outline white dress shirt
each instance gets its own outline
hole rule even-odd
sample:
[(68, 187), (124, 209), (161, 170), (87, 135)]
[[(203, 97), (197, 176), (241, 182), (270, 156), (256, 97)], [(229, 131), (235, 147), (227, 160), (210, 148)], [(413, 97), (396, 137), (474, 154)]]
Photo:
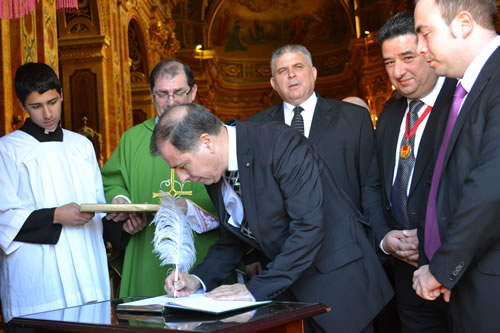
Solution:
[[(430, 93), (424, 97), (420, 99), (424, 104), (417, 113), (420, 118), (427, 108), (429, 106), (433, 107), (442, 87), (444, 83), (445, 77), (439, 77), (434, 87)], [(407, 99), (407, 106), (406, 111), (401, 123), (400, 128), (395, 155), (395, 162), (393, 174), (393, 183), (394, 183), (396, 176), (398, 168), (400, 151), (400, 144), (406, 130), (407, 119), (409, 111), (409, 105), (410, 99)], [(414, 155), (416, 159), (417, 157), (420, 142), (427, 123), (430, 116), (430, 113), (422, 122), (417, 129), (415, 134), (414, 149)], [(411, 184), (412, 179), (413, 175), (413, 169), (409, 179), (409, 184)], [(410, 186), (408, 186), (407, 196), (409, 193)]]
[[(314, 93), (305, 101), (299, 105), (304, 109), (301, 113), (304, 123), (304, 136), (308, 138), (309, 136), (311, 126), (315, 108), (318, 100), (316, 93), (312, 92)], [(286, 102), (283, 102), (284, 116), (285, 123), (290, 126), (294, 115), (294, 110), (295, 106)]]
[[(467, 68), (462, 79), (460, 81), (464, 89), (469, 93), (471, 90), (476, 80), (484, 66), (487, 61), (500, 45), (500, 36), (496, 36), (476, 57)], [(467, 98), (468, 94), (463, 98), (462, 106)]]
[[(240, 228), (242, 222), (244, 217), (244, 209), (240, 198), (228, 182), (225, 179), (222, 188), (222, 194), (225, 207), (226, 211), (230, 215), (228, 223), (237, 228)], [(232, 126), (227, 126), (223, 126), (227, 129), (228, 139), (228, 171), (238, 171), (237, 153), (236, 142), (236, 128)]]
[[(436, 82), (435, 86), (429, 94), (424, 97), (420, 99), (424, 104), (417, 113), (420, 118), (427, 108), (429, 106), (433, 107), (442, 87), (444, 83), (445, 77), (439, 77)], [(409, 108), (410, 99), (407, 99), (407, 105), (406, 109), (405, 114), (400, 125), (400, 127), (396, 149), (395, 154), (395, 163), (393, 173), (393, 178), (392, 183), (394, 183), (397, 173), (399, 163), (400, 147), (402, 138), (405, 133)], [(415, 134), (414, 147), (414, 153), (415, 159), (417, 158), (419, 145), (430, 115), (430, 113), (422, 122), (419, 126)], [(379, 247), (385, 254), (390, 254), (384, 250), (383, 245), (383, 238), (380, 242)], [(413, 171), (412, 169), (409, 180), (409, 184), (411, 184), (414, 169)], [(409, 194), (410, 186), (408, 186), (407, 191), (407, 195)]]

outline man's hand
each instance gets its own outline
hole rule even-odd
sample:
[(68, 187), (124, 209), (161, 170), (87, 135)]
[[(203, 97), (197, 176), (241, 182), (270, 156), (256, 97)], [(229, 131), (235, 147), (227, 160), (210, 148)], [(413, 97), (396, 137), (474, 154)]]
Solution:
[(451, 291), (442, 286), (436, 279), (429, 269), (429, 265), (424, 265), (414, 272), (413, 281), (413, 288), (420, 297), (427, 300), (434, 300), (443, 294), (445, 302), (449, 302), (451, 294)]
[[(126, 220), (129, 218), (129, 214), (124, 212), (111, 212), (106, 215), (106, 219), (116, 222), (121, 222)], [(125, 199), (121, 197), (116, 197), (112, 200), (111, 204), (129, 204), (129, 202)]]
[(386, 252), (390, 254), (396, 258), (409, 264), (415, 267), (418, 267), (418, 241), (417, 232), (416, 228), (411, 230), (393, 230), (387, 233), (383, 239), (382, 246)]
[(145, 213), (129, 213), (128, 218), (123, 225), (123, 230), (132, 235), (144, 229), (147, 224), (147, 218)]
[(247, 277), (248, 281), (249, 280), (263, 272), (262, 264), (258, 261), (257, 262), (251, 263), (245, 266), (245, 270)]
[(244, 284), (238, 284), (228, 285), (222, 285), (216, 288), (211, 291), (204, 294), (207, 297), (218, 300), (244, 301), (252, 301), (252, 297), (251, 297), (250, 293)]
[(168, 295), (169, 296), (174, 296), (174, 290), (176, 290), (176, 297), (183, 297), (188, 296), (196, 291), (201, 288), (201, 284), (199, 280), (193, 275), (180, 272), (178, 272), (178, 281), (174, 283), (175, 276), (175, 272), (172, 272), (166, 279), (164, 288)]
[(73, 202), (56, 208), (54, 214), (54, 219), (53, 223), (56, 224), (69, 225), (78, 226), (83, 225), (87, 223), (94, 217), (94, 213), (80, 212), (80, 206)]
[[(124, 231), (132, 235), (144, 229), (147, 224), (147, 218), (145, 213), (138, 213), (116, 212), (111, 212), (106, 215), (106, 219), (116, 222), (124, 222), (122, 227)], [(127, 200), (121, 197), (116, 197), (112, 200), (112, 204), (130, 204)]]

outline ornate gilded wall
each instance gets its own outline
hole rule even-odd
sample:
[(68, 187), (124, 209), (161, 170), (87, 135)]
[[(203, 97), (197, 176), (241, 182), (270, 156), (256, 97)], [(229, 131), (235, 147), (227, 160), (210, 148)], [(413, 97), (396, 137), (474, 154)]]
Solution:
[(78, 12), (66, 14), (55, 10), (55, 0), (41, 0), (31, 14), (18, 19), (1, 19), (0, 36), (2, 44), (0, 101), (3, 111), (0, 115), (0, 135), (11, 132), (21, 125), (25, 116), (18, 104), (12, 87), (15, 69), (24, 62), (39, 61), (47, 63), (57, 71), (63, 84), (64, 107), (62, 121), (63, 127), (76, 131), (83, 131), (90, 136), (94, 134), (94, 143), (101, 162), (106, 160), (118, 143), (122, 133), (134, 124), (134, 117), (140, 120), (154, 115), (149, 94), (149, 71), (162, 58), (173, 56), (180, 46), (173, 31), (175, 24), (170, 15), (170, 10), (179, 0), (116, 0), (112, 1), (80, 0)]
[[(412, 1), (395, 1), (379, 0), (375, 1), (287, 0), (276, 1), (266, 0), (216, 0), (212, 1), (192, 0), (180, 3), (171, 11), (176, 23), (176, 34), (181, 44), (178, 56), (189, 62), (195, 70), (200, 89), (198, 95), (201, 103), (207, 106), (222, 119), (234, 118), (243, 119), (281, 100), (271, 89), (269, 59), (274, 49), (288, 43), (302, 43), (312, 52), (314, 65), (318, 70), (316, 89), (323, 97), (341, 98), (353, 95), (364, 98), (371, 106), (374, 120), (392, 90), (387, 80), (380, 56), (380, 51), (373, 39), (374, 33), (387, 18), (397, 11), (410, 8)], [(196, 45), (202, 45), (202, 52), (213, 53), (213, 57), (197, 57)]]
[(319, 69), (316, 89), (322, 96), (338, 98), (354, 95), (364, 98), (370, 106), (374, 121), (392, 92), (380, 56), (380, 51), (373, 38), (380, 26), (397, 11), (412, 9), (413, 0), (145, 0), (79, 0), (79, 11), (69, 14), (55, 11), (55, 0), (40, 0), (34, 12), (20, 19), (0, 19), (0, 38), (2, 51), (0, 55), (0, 104), (3, 110), (0, 114), (0, 135), (13, 131), (21, 125), (25, 116), (17, 103), (12, 84), (15, 69), (26, 61), (43, 61), (52, 66), (60, 76), (63, 84), (64, 100), (63, 127), (77, 131), (83, 131), (93, 139), (99, 157), (103, 162), (109, 157), (125, 130), (155, 114), (149, 92), (149, 72), (161, 58), (175, 56), (188, 62), (194, 70), (198, 87), (197, 102), (206, 106), (222, 119), (235, 118), (244, 119), (272, 104), (281, 102), (269, 84), (270, 74), (269, 59), (274, 49), (287, 43), (302, 43), (312, 51), (314, 65)]

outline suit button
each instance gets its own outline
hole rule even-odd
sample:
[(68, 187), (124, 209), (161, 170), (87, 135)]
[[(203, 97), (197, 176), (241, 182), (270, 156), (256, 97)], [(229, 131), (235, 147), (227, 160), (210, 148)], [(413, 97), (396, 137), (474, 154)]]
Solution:
[(245, 166), (248, 168), (249, 166), (250, 168), (250, 162), (246, 162)]

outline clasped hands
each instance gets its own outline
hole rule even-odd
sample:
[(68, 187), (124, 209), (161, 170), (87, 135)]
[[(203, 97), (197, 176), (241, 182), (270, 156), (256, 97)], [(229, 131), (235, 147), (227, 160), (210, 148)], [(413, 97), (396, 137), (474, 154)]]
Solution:
[(416, 228), (411, 230), (393, 230), (387, 233), (384, 238), (382, 244), (383, 249), (392, 256), (413, 266), (418, 268), (418, 241), (417, 232)]
[[(382, 245), (385, 251), (396, 258), (409, 264), (415, 267), (418, 267), (418, 240), (416, 228), (411, 230), (393, 230), (387, 233), (383, 240)], [(413, 281), (413, 288), (420, 297), (427, 300), (435, 300), (442, 294), (446, 302), (449, 302), (451, 291), (442, 286), (430, 271), (428, 265), (424, 265), (414, 272)]]
[[(175, 274), (173, 271), (166, 279), (164, 288), (168, 295), (172, 297), (174, 294), (174, 289), (177, 297), (185, 297), (194, 293), (202, 287), (200, 280), (196, 277), (194, 275), (181, 272), (178, 273), (178, 280), (175, 282)], [(222, 285), (209, 292), (204, 293), (204, 296), (217, 300), (248, 301), (253, 301), (250, 293), (244, 284), (238, 284), (226, 285)]]

